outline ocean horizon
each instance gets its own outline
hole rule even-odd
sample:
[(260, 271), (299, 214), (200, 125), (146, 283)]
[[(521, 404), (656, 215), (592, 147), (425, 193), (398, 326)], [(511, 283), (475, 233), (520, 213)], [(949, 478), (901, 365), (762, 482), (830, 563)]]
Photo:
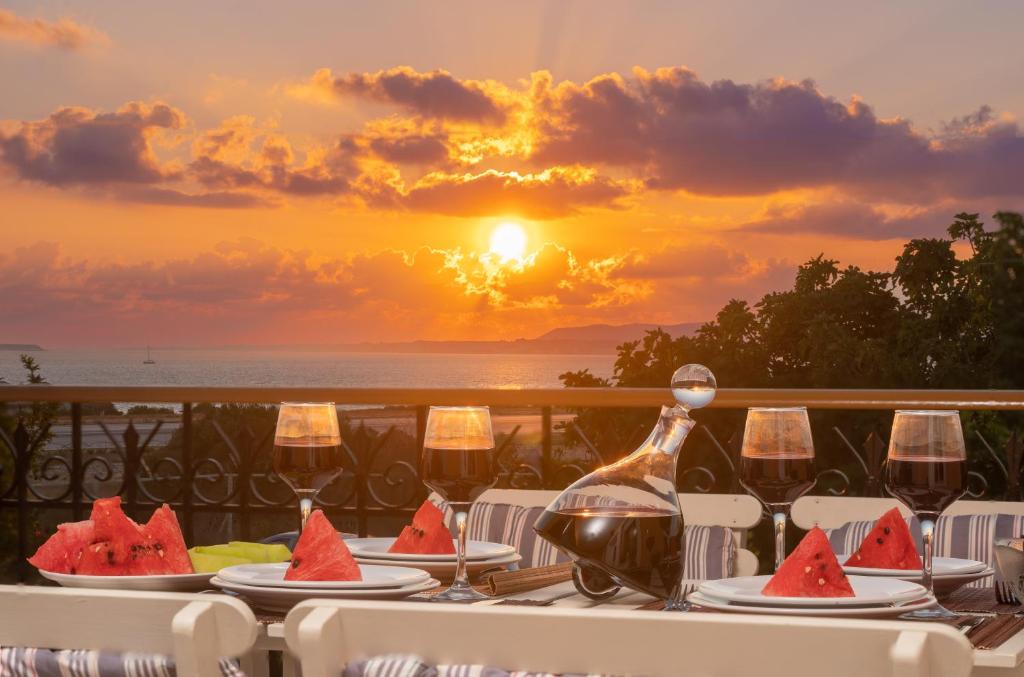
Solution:
[[(270, 349), (204, 348), (155, 349), (150, 353), (155, 364), (143, 364), (147, 357), (146, 348), (92, 349), (50, 349), (28, 353), (39, 363), (43, 377), (53, 385), (109, 385), (113, 386), (168, 385), (271, 387), (280, 386), (361, 387), (538, 388), (560, 387), (559, 374), (586, 368), (598, 376), (611, 377), (616, 356), (612, 354), (543, 354), (359, 353), (275, 348)], [(17, 351), (0, 351), (0, 377), (10, 384), (22, 383), (26, 377)]]

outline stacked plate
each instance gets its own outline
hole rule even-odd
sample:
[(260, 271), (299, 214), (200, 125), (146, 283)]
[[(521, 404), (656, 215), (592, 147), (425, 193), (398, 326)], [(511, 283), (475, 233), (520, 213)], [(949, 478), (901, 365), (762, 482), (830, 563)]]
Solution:
[[(396, 538), (351, 538), (344, 541), (359, 564), (374, 565), (398, 565), (416, 567), (439, 579), (450, 579), (454, 577), (457, 565), (456, 554), (438, 554), (434, 555), (393, 553), (387, 552)], [(467, 542), (467, 568), (470, 576), (474, 577), (492, 570), (506, 569), (520, 561), (521, 557), (511, 545), (473, 540)]]
[(42, 576), (65, 587), (103, 589), (114, 589), (140, 591), (177, 592), (195, 592), (209, 589), (213, 573), (202, 573), (163, 575), (107, 576), (57, 573), (38, 570)]
[[(942, 597), (951, 593), (966, 584), (994, 574), (994, 569), (983, 562), (974, 560), (934, 556), (933, 561), (933, 582), (936, 595)], [(865, 568), (843, 565), (844, 572), (848, 575), (897, 578), (908, 581), (920, 582), (922, 576), (922, 570), (906, 570)], [(838, 555), (838, 561), (845, 562), (849, 555)]]
[(272, 564), (242, 564), (221, 569), (212, 580), (212, 584), (224, 590), (243, 596), (255, 606), (269, 611), (286, 612), (297, 603), (309, 598), (395, 600), (435, 588), (440, 584), (425, 571), (415, 568), (395, 566), (360, 565), (362, 581), (288, 581), (283, 578), (290, 563)]
[(803, 616), (866, 617), (872, 618), (893, 617), (907, 612), (930, 607), (937, 603), (920, 584), (893, 577), (868, 577), (851, 575), (847, 577), (855, 593), (853, 597), (810, 598), (800, 597), (775, 597), (762, 595), (761, 590), (772, 576), (762, 575), (705, 581), (687, 599), (699, 606), (719, 611), (761, 614)]

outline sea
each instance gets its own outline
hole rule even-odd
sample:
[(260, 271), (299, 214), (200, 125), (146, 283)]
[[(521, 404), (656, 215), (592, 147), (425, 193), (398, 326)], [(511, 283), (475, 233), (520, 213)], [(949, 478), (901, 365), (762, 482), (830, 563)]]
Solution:
[[(232, 386), (404, 387), (527, 388), (562, 387), (558, 377), (563, 372), (588, 369), (597, 376), (611, 377), (616, 355), (352, 353), (292, 350), (226, 349), (153, 349), (150, 355), (155, 364), (143, 364), (147, 357), (146, 349), (53, 349), (28, 353), (39, 363), (43, 377), (54, 385), (165, 385)], [(17, 351), (0, 351), (0, 377), (10, 384), (22, 383), (26, 378)]]

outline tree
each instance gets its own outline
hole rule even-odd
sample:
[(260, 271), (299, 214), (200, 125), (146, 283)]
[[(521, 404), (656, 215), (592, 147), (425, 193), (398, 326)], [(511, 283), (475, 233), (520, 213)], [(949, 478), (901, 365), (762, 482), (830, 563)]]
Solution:
[[(708, 365), (724, 387), (884, 388), (1024, 388), (1024, 218), (1018, 213), (1000, 212), (993, 216), (998, 228), (987, 231), (977, 214), (958, 213), (947, 230), (951, 238), (917, 238), (906, 243), (891, 273), (866, 271), (854, 266), (841, 268), (838, 262), (820, 255), (799, 267), (792, 289), (768, 294), (752, 306), (741, 300), (730, 300), (711, 321), (700, 327), (694, 336), (672, 337), (660, 330), (651, 331), (641, 340), (620, 344), (612, 378), (606, 382), (586, 372), (570, 372), (560, 377), (567, 387), (608, 384), (619, 387), (665, 387), (675, 367), (692, 361)], [(891, 417), (887, 412), (815, 412), (812, 418), (818, 440), (824, 440), (825, 455), (842, 453), (830, 428), (838, 425), (856, 444), (875, 428), (884, 432)], [(585, 435), (597, 444), (607, 439), (609, 429), (621, 434), (641, 422), (654, 420), (651, 412), (584, 412), (576, 420)], [(995, 446), (1013, 425), (1020, 425), (1019, 414), (967, 415), (968, 433), (982, 430)], [(696, 416), (725, 436), (741, 419), (742, 413), (707, 410)]]

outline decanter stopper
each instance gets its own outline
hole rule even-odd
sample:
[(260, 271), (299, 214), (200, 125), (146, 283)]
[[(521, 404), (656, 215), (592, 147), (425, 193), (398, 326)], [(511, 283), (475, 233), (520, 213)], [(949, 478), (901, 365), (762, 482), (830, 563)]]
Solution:
[(705, 366), (698, 364), (687, 364), (676, 370), (671, 378), (671, 389), (674, 397), (680, 407), (688, 413), (692, 409), (706, 407), (714, 398), (717, 391), (717, 382), (712, 372)]

